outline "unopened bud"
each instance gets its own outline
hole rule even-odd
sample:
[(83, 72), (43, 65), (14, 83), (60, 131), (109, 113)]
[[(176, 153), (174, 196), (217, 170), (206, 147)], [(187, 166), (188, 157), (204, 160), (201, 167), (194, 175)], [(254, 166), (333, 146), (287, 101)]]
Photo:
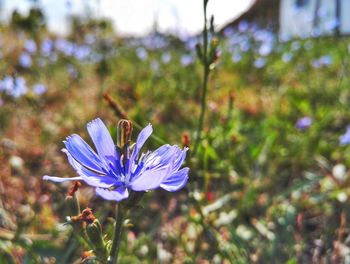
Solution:
[(182, 135), (182, 145), (185, 147), (189, 147), (190, 145), (190, 135), (186, 132), (185, 131)]
[(75, 194), (78, 189), (81, 185), (81, 183), (77, 181), (76, 182), (75, 181), (67, 194), (67, 195), (65, 199), (66, 205), (66, 215), (69, 216), (76, 215), (80, 213), (80, 207), (79, 202)]
[(215, 37), (213, 37), (210, 43), (209, 59), (209, 63), (212, 64), (213, 64), (212, 67), (213, 68), (215, 67), (215, 63), (217, 63), (220, 54), (218, 50), (219, 40)]
[(94, 255), (92, 250), (88, 251), (84, 251), (81, 256), (81, 257), (83, 261), (93, 257)]
[(123, 149), (126, 144), (128, 144), (131, 139), (132, 129), (132, 124), (130, 121), (123, 119), (119, 121), (117, 131), (117, 146), (121, 149)]
[(81, 222), (89, 224), (93, 223), (96, 218), (93, 214), (91, 209), (89, 208), (87, 208), (83, 210), (81, 214), (74, 216), (70, 217), (70, 221), (73, 223), (77, 222)]
[(210, 31), (213, 35), (215, 33), (214, 20), (214, 15), (212, 15), (210, 19)]
[(88, 223), (86, 227), (86, 233), (88, 237), (94, 248), (94, 252), (98, 258), (106, 260), (108, 256), (108, 252), (107, 252), (105, 243), (103, 238), (102, 229), (100, 223), (96, 218), (92, 223)]

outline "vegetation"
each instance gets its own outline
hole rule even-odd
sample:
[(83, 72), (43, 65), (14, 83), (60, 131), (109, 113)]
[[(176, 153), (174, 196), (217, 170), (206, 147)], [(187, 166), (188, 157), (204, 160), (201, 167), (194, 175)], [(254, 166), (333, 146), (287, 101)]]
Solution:
[[(0, 160), (0, 263), (81, 263), (95, 263), (82, 227), (65, 224), (67, 215), (72, 216), (71, 206), (65, 198), (71, 184), (54, 184), (41, 180), (44, 174), (72, 177), (76, 175), (60, 151), (64, 139), (74, 132), (87, 139), (85, 124), (96, 117), (102, 117), (115, 139), (118, 120), (127, 118), (133, 122), (135, 132), (151, 122), (154, 128), (154, 135), (146, 144), (150, 150), (167, 143), (190, 147), (185, 166), (190, 167), (190, 180), (185, 188), (175, 194), (159, 190), (146, 193), (139, 207), (131, 209), (126, 222), (119, 253), (120, 263), (337, 263), (350, 258), (349, 223), (350, 217), (349, 194), (350, 141), (348, 103), (350, 99), (349, 58), (349, 37), (335, 38), (331, 37), (282, 41), (272, 32), (244, 22), (218, 37), (208, 24), (208, 42), (204, 44), (201, 36), (182, 40), (155, 32), (143, 38), (120, 38), (115, 36), (107, 22), (93, 21), (77, 34), (64, 38), (47, 33), (43, 30), (19, 29), (3, 25), (1, 29), (0, 92), (0, 133), (1, 137)], [(82, 185), (76, 193), (82, 209), (90, 207), (102, 225), (106, 241), (112, 239), (115, 202), (104, 201), (88, 186)], [(204, 119), (195, 153), (193, 151), (203, 104), (203, 65), (194, 46), (199, 43), (207, 45), (205, 53), (212, 58), (203, 64), (211, 71), (208, 79)], [(75, 19), (75, 28), (81, 22)]]

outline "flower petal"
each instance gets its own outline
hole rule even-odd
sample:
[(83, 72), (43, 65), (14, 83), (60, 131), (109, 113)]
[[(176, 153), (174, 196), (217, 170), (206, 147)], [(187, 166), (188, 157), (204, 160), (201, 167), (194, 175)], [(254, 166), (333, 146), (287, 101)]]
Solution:
[(152, 125), (150, 124), (149, 124), (144, 128), (142, 129), (137, 138), (136, 143), (134, 147), (133, 151), (130, 158), (130, 161), (126, 167), (126, 174), (128, 174), (132, 171), (131, 169), (134, 165), (138, 156), (140, 150), (148, 138), (149, 138), (153, 131)]
[(43, 180), (46, 180), (55, 182), (60, 183), (68, 181), (76, 181), (83, 180), (82, 177), (78, 177), (66, 178), (51, 176), (45, 175), (43, 176)]
[(149, 138), (153, 131), (152, 125), (150, 124), (149, 124), (144, 128), (143, 128), (141, 132), (139, 134), (136, 141), (136, 145), (135, 147), (139, 150), (140, 150), (148, 138)]
[(185, 148), (182, 150), (176, 146), (176, 156), (177, 156), (174, 163), (173, 168), (173, 172), (177, 171), (180, 168), (186, 157), (186, 155), (188, 148)]
[(158, 188), (163, 181), (168, 175), (171, 171), (171, 166), (159, 167), (155, 169), (153, 169), (147, 170), (139, 174), (138, 177), (132, 179), (130, 184), (130, 188), (135, 191), (143, 191), (150, 190)]
[(108, 130), (104, 124), (101, 119), (98, 118), (88, 123), (87, 128), (89, 134), (96, 148), (97, 152), (101, 158), (103, 158), (107, 159), (107, 161), (115, 163), (117, 159), (117, 154), (115, 146), (113, 141)]
[(80, 164), (85, 167), (92, 171), (93, 171), (99, 174), (105, 174), (103, 169), (104, 165), (100, 158), (97, 155), (91, 148), (79, 135), (75, 134), (72, 134), (74, 135), (69, 136), (66, 141), (64, 141), (66, 147), (71, 156)]
[(111, 190), (100, 188), (96, 188), (96, 194), (107, 200), (113, 200), (120, 201), (127, 198), (129, 194), (127, 189), (124, 185), (113, 190)]
[(154, 168), (163, 166), (167, 166), (170, 164), (174, 163), (174, 161), (176, 157), (176, 147), (168, 145), (163, 145), (155, 151), (150, 153), (148, 156), (144, 157), (145, 158), (141, 161), (144, 163), (144, 167), (153, 169)]
[(182, 169), (171, 175), (167, 178), (161, 183), (160, 187), (170, 192), (173, 192), (178, 190), (185, 186), (188, 180), (188, 176), (189, 168), (186, 167)]
[(71, 165), (86, 183), (91, 186), (95, 187), (108, 188), (116, 184), (116, 179), (107, 175), (103, 175), (103, 176), (97, 174), (91, 171), (84, 167), (75, 160), (73, 158), (69, 152), (65, 149), (62, 149), (62, 153), (63, 151), (67, 156), (68, 160)]

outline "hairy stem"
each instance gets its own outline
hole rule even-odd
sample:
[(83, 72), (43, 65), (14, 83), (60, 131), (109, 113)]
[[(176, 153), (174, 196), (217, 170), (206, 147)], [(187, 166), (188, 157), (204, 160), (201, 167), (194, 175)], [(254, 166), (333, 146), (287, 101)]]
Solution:
[(201, 138), (201, 133), (203, 129), (206, 107), (206, 101), (208, 82), (210, 70), (209, 68), (208, 51), (208, 38), (207, 17), (207, 6), (208, 0), (204, 0), (204, 18), (203, 39), (203, 80), (202, 84), (201, 103), (201, 110), (198, 124), (196, 133), (196, 137), (193, 152), (193, 154), (196, 154), (199, 142), (200, 142)]
[(123, 222), (124, 218), (124, 208), (119, 203), (117, 204), (116, 221), (114, 235), (113, 241), (111, 249), (108, 260), (108, 264), (117, 264), (118, 262), (118, 255), (120, 246), (122, 231)]

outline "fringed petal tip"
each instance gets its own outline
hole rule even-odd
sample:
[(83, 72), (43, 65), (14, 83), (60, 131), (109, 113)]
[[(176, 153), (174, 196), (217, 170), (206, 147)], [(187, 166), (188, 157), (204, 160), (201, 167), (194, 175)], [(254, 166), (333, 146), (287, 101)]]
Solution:
[(103, 122), (100, 118), (96, 118), (94, 119), (89, 122), (88, 122), (87, 126), (89, 126), (94, 123), (98, 122), (102, 122), (103, 124)]
[(62, 148), (61, 151), (62, 152), (66, 154), (68, 153), (68, 150), (66, 148)]

